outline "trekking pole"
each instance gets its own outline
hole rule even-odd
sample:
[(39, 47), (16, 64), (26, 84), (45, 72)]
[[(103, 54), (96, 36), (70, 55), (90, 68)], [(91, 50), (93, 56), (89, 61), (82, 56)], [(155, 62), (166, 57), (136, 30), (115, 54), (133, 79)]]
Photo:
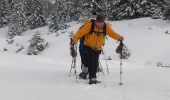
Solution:
[(119, 85), (123, 85), (122, 80), (122, 73), (123, 75), (122, 66), (122, 53), (123, 47), (124, 45), (122, 41), (120, 41), (120, 46), (119, 44), (120, 48), (120, 80)]
[[(77, 81), (77, 77), (76, 64), (77, 50), (77, 44), (74, 46), (73, 47), (71, 51), (72, 59), (72, 64), (71, 65), (69, 77), (71, 76), (72, 69), (74, 68), (74, 73), (76, 77), (76, 83)], [(71, 42), (69, 43), (72, 43), (72, 39), (70, 37)]]
[[(75, 71), (74, 71), (76, 78), (76, 84), (77, 82), (77, 75), (76, 64), (76, 60), (77, 56), (75, 57), (74, 58), (74, 67)], [(77, 52), (77, 44), (76, 42), (75, 48), (76, 54)]]
[(122, 51), (120, 55), (121, 56), (120, 59), (120, 80), (119, 85), (123, 85), (122, 80), (122, 72), (123, 74), (122, 69)]
[(103, 54), (106, 65), (108, 74), (109, 74), (109, 70), (108, 65), (106, 59), (106, 54), (105, 56), (104, 50), (102, 50), (102, 54)]
[(76, 64), (76, 57), (73, 57), (72, 64), (71, 65), (69, 77), (71, 76), (72, 69), (74, 68), (74, 73), (76, 77), (76, 83), (77, 81), (77, 77)]
[(71, 72), (73, 67), (74, 61), (72, 58), (72, 62), (70, 70), (69, 77), (71, 76)]
[(74, 59), (74, 70), (75, 68), (74, 72), (76, 79), (76, 83), (77, 81), (77, 77), (76, 64), (76, 57), (72, 58)]
[(104, 74), (104, 71), (100, 61), (99, 59), (99, 65), (103, 74)]

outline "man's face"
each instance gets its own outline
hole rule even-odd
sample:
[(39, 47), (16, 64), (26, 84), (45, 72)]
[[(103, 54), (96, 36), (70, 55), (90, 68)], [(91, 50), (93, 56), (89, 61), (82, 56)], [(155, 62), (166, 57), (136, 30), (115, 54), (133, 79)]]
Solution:
[(104, 24), (104, 22), (97, 22), (96, 20), (96, 24), (97, 28), (102, 29)]

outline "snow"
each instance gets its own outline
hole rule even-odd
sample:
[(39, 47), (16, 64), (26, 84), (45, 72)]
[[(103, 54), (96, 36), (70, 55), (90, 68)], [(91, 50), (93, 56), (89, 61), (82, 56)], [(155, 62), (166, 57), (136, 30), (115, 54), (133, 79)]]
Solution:
[[(123, 60), (123, 85), (119, 86), (119, 81), (120, 61), (118, 56), (115, 52), (115, 49), (118, 44), (110, 38), (106, 39), (106, 44), (104, 48), (106, 57), (111, 56), (112, 60), (107, 61), (109, 68), (110, 74), (107, 73), (106, 63), (103, 55), (100, 56), (100, 60), (105, 73), (98, 73), (98, 78), (102, 83), (95, 85), (89, 85), (87, 80), (80, 80), (79, 78), (77, 84), (73, 72), (70, 78), (69, 76), (69, 72), (72, 58), (70, 57), (69, 46), (69, 32), (76, 32), (81, 25), (74, 22), (70, 23), (71, 27), (61, 32), (59, 36), (56, 36), (56, 34), (48, 34), (48, 28), (44, 27), (29, 31), (25, 32), (20, 36), (16, 36), (14, 39), (14, 44), (7, 45), (5, 33), (7, 32), (7, 28), (1, 28), (0, 31), (0, 94), (0, 100), (114, 100), (170, 100), (170, 78), (168, 77), (170, 74), (170, 67), (157, 67), (156, 65), (159, 61), (163, 64), (170, 64), (170, 44), (170, 35), (165, 33), (166, 30), (170, 30), (170, 23), (167, 21), (163, 21), (159, 19), (143, 18), (138, 19), (121, 21), (108, 22), (113, 25), (112, 26), (115, 31), (121, 33), (125, 38), (124, 42), (131, 51), (131, 56), (128, 60)], [(28, 41), (36, 31), (40, 31), (42, 37), (46, 39), (49, 43), (49, 47), (43, 52), (37, 56), (32, 56), (24, 55), (28, 45)], [(16, 45), (17, 43), (24, 46), (24, 50), (16, 54), (15, 52), (18, 47)], [(78, 55), (77, 62), (77, 70), (79, 74), (80, 70), (80, 58)], [(8, 49), (8, 51), (3, 51), (4, 47)]]

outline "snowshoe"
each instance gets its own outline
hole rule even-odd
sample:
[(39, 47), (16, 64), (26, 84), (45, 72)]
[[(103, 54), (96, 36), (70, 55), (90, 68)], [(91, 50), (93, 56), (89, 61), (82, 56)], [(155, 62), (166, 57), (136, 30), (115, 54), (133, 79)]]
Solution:
[(86, 81), (87, 77), (87, 74), (85, 72), (81, 72), (79, 75), (79, 79), (85, 79)]
[(97, 72), (102, 72), (102, 70), (99, 66), (97, 69)]
[(90, 86), (91, 84), (95, 84), (102, 83), (100, 81), (96, 80), (90, 80), (89, 82)]

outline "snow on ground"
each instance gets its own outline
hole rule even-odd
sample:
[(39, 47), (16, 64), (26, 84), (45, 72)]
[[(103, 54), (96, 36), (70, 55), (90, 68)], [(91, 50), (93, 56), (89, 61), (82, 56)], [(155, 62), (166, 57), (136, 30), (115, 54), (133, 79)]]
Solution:
[[(47, 35), (48, 33), (47, 27), (44, 27), (30, 31), (24, 32), (22, 36), (18, 36), (14, 38), (14, 43), (10, 45), (7, 44), (5, 36), (5, 32), (7, 32), (7, 28), (0, 29), (0, 96), (0, 100), (170, 100), (170, 77), (169, 79), (170, 72), (170, 67), (157, 67), (156, 65), (158, 61), (166, 65), (170, 64), (170, 44), (170, 35), (165, 33), (165, 31), (170, 30), (170, 23), (167, 21), (158, 20), (160, 19), (155, 20), (148, 18), (142, 18), (133, 20), (119, 21), (109, 22), (112, 26), (116, 32), (118, 32), (124, 36), (125, 40), (124, 42), (131, 51), (131, 56), (128, 60), (123, 60), (123, 81), (124, 85), (120, 86), (118, 85), (119, 81), (119, 67), (120, 61), (118, 56), (115, 52), (115, 49), (118, 44), (110, 38), (106, 41), (106, 44), (104, 48), (106, 57), (111, 56), (112, 60), (107, 62), (109, 67), (110, 74), (107, 74), (106, 63), (103, 55), (100, 56), (100, 60), (104, 69), (104, 73), (98, 73), (98, 79), (102, 81), (102, 84), (93, 85), (89, 85), (87, 80), (79, 80), (76, 84), (75, 77), (73, 74), (69, 77), (69, 73), (71, 62), (71, 58), (69, 52), (69, 34), (71, 31), (76, 32), (80, 25), (75, 22), (70, 23), (72, 27), (62, 32), (59, 37), (54, 34)], [(41, 32), (43, 37), (48, 41), (50, 46), (43, 52), (37, 56), (28, 56), (24, 54), (28, 45), (28, 41), (37, 30)], [(24, 50), (15, 55), (17, 44), (25, 46)], [(78, 55), (77, 71), (80, 72), (80, 59)], [(8, 51), (4, 51), (4, 47), (8, 49)]]

